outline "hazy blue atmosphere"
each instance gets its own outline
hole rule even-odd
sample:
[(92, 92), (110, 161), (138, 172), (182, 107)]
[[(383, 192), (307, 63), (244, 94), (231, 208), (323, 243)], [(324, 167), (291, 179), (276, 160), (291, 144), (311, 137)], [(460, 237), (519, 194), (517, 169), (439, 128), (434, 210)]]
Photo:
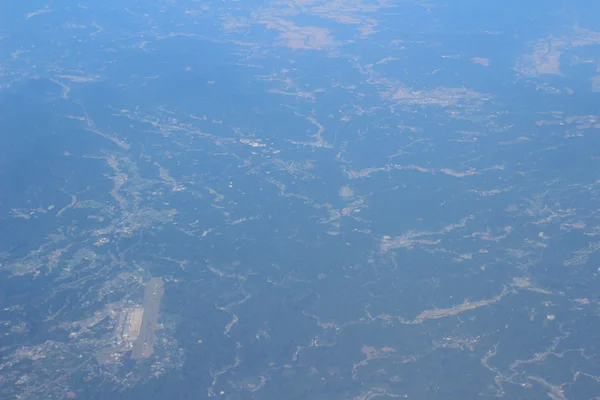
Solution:
[(600, 399), (600, 1), (321, 1), (82, 1), (2, 1), (0, 12), (0, 399), (263, 399), (267, 400), (478, 399)]

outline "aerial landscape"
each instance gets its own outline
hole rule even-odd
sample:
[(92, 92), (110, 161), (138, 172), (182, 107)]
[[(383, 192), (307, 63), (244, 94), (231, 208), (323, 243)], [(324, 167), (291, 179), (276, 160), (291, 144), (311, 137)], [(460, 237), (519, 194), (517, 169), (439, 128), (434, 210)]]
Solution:
[(149, 2), (107, 0), (103, 2), (5, 2), (0, 13), (0, 399), (6, 399), (450, 399), (600, 399), (600, 206), (600, 56), (600, 3), (549, 1), (518, 2), (349, 0), (260, 1), (160, 0)]

